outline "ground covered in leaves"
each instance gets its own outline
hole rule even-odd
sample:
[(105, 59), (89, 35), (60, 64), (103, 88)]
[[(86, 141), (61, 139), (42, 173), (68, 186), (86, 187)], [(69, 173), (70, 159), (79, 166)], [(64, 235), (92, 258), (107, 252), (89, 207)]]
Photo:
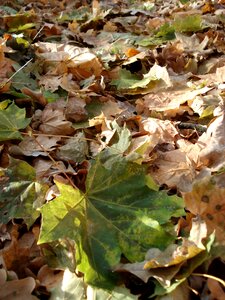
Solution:
[(0, 222), (0, 300), (60, 299), (163, 300), (220, 300), (225, 299), (225, 274), (224, 270), (225, 236), (225, 22), (225, 1), (193, 1), (183, 0), (151, 1), (113, 0), (103, 1), (39, 0), (0, 1)]

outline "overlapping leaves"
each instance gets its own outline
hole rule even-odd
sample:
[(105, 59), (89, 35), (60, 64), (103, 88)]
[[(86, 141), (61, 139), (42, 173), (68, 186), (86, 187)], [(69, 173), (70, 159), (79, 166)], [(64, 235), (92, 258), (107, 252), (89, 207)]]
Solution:
[[(125, 159), (116, 157), (114, 164), (112, 158), (110, 166), (104, 163), (99, 155), (92, 165), (89, 171), (86, 183), (86, 192), (84, 193), (69, 186), (57, 183), (60, 192), (60, 196), (42, 208), (43, 223), (39, 243), (50, 242), (62, 238), (69, 238), (75, 240), (77, 245), (77, 257), (78, 269), (85, 273), (85, 278), (88, 283), (99, 286), (108, 288), (111, 286), (114, 275), (112, 272), (112, 267), (119, 262), (122, 253), (131, 261), (142, 260), (149, 247), (154, 246), (162, 249), (168, 245), (174, 239), (169, 222), (171, 215), (178, 216), (183, 213), (183, 204), (181, 199), (175, 196), (170, 197), (164, 192), (160, 192), (149, 189), (146, 184), (145, 168), (134, 163), (125, 161)], [(166, 231), (170, 228), (170, 232)]]

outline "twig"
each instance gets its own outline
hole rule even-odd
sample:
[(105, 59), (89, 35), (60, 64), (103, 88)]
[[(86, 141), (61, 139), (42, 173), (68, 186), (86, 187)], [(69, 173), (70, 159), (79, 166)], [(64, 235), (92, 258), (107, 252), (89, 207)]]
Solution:
[(197, 131), (201, 133), (203, 133), (207, 131), (207, 127), (205, 125), (197, 124), (190, 123), (186, 122), (181, 122), (178, 124), (178, 128), (181, 129), (192, 129)]

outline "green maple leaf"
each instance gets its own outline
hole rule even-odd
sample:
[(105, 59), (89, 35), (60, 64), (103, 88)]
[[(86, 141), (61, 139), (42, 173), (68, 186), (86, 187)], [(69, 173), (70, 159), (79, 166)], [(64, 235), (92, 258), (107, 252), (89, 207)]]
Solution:
[(111, 164), (105, 163), (101, 160), (101, 155), (99, 155), (91, 167), (88, 174), (86, 184), (87, 191), (84, 193), (68, 185), (57, 183), (61, 195), (51, 202), (43, 206), (41, 210), (43, 220), (39, 243), (49, 242), (66, 237), (76, 241), (76, 256), (78, 268), (81, 272), (85, 273), (85, 279), (87, 283), (104, 288), (110, 288), (115, 276), (111, 269), (119, 262), (122, 253), (132, 262), (142, 260), (147, 250), (151, 247), (157, 247), (163, 249), (174, 240), (174, 236), (168, 233), (169, 228), (168, 223), (171, 216), (183, 214), (183, 200), (175, 196), (170, 197), (164, 192), (149, 189), (146, 182), (145, 168), (132, 162), (128, 162), (123, 158), (116, 158)]
[(13, 139), (22, 139), (22, 137), (19, 131), (21, 129), (23, 129), (27, 127), (30, 122), (30, 119), (25, 117), (26, 114), (25, 109), (21, 109), (18, 107), (13, 103), (6, 108), (7, 109), (0, 110), (0, 141), (3, 141)]
[(13, 218), (23, 218), (28, 225), (31, 226), (40, 214), (36, 209), (38, 207), (42, 205), (44, 201), (44, 196), (48, 187), (37, 182), (36, 181), (36, 173), (34, 168), (24, 161), (13, 159), (12, 158), (10, 164), (7, 169), (0, 169), (0, 218), (1, 222), (6, 223)]

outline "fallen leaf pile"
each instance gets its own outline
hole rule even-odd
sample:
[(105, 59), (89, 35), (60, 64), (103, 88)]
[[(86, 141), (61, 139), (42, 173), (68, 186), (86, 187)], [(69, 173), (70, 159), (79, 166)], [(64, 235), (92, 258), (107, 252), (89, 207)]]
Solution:
[(154, 0), (148, 1), (116, 0), (42, 1), (0, 1), (0, 249), (0, 300), (45, 299), (112, 299), (116, 300), (224, 299), (225, 277), (224, 271), (225, 231), (225, 36), (225, 1)]

